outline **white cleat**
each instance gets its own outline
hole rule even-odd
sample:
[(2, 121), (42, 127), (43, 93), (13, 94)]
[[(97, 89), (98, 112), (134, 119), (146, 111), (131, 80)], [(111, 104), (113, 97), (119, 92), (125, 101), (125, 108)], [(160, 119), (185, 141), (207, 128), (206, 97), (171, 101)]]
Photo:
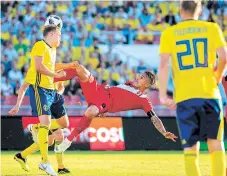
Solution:
[(52, 167), (50, 163), (40, 163), (39, 168), (40, 170), (44, 171), (49, 175), (53, 176), (57, 176), (57, 174)]
[(54, 151), (57, 153), (62, 153), (66, 151), (64, 150), (66, 150), (70, 147), (72, 142), (70, 141), (69, 141), (66, 137), (62, 143), (55, 147)]
[(32, 126), (35, 124), (29, 124), (27, 127), (27, 129), (31, 132), (33, 140), (35, 143), (38, 143), (38, 138), (37, 140), (38, 136), (37, 138), (38, 133), (38, 129), (37, 131), (33, 130)]

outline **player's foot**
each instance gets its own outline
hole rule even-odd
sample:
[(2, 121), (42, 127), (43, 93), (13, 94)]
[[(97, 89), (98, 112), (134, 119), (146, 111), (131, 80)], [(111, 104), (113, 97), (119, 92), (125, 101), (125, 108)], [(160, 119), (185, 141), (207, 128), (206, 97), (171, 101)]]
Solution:
[(53, 176), (57, 176), (57, 174), (52, 167), (50, 163), (40, 163), (39, 168), (40, 170), (44, 171), (49, 175)]
[(27, 162), (27, 159), (22, 157), (20, 153), (17, 153), (14, 157), (15, 160), (20, 163), (22, 169), (26, 170), (24, 171), (29, 171), (30, 169), (26, 162)]
[(77, 68), (80, 66), (80, 65), (79, 61), (73, 61), (74, 67)]
[(69, 148), (72, 142), (70, 141), (66, 138), (65, 138), (63, 142), (57, 146), (55, 147), (54, 151), (57, 153), (62, 153)]
[(31, 132), (32, 136), (34, 142), (37, 143), (38, 139), (37, 140), (38, 128), (37, 130), (33, 128), (33, 125), (35, 124), (29, 124), (27, 127), (27, 129)]
[(58, 173), (61, 174), (66, 174), (71, 172), (67, 169), (65, 168), (64, 168), (62, 169), (58, 169)]

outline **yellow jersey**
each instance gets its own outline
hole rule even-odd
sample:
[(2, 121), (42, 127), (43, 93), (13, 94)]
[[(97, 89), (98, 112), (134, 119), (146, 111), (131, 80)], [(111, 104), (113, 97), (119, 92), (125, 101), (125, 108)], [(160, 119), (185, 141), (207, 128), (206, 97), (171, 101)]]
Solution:
[(226, 44), (222, 32), (220, 28), (217, 24), (213, 23), (196, 20), (187, 20), (179, 23), (166, 29), (161, 35), (160, 48), (160, 55), (165, 53), (171, 55), (171, 59), (173, 78), (174, 85), (175, 89), (174, 96), (176, 103), (186, 100), (194, 98), (220, 98), (220, 93), (214, 75), (214, 70), (216, 59), (216, 51), (218, 48), (226, 46)]
[(54, 90), (53, 77), (42, 74), (36, 71), (34, 57), (37, 56), (42, 56), (43, 58), (43, 63), (50, 71), (54, 72), (55, 70), (56, 52), (56, 48), (52, 48), (43, 40), (42, 40), (35, 43), (31, 51), (31, 58), (30, 67), (25, 78), (25, 81), (33, 85), (36, 85), (43, 88), (50, 89)]

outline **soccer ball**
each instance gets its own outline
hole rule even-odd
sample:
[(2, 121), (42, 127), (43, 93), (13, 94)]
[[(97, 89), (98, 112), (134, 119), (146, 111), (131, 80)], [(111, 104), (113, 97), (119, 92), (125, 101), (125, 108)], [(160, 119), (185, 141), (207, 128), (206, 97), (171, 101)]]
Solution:
[(55, 15), (51, 15), (49, 16), (48, 16), (45, 22), (44, 26), (53, 25), (55, 25), (61, 29), (62, 29), (63, 23), (60, 17)]

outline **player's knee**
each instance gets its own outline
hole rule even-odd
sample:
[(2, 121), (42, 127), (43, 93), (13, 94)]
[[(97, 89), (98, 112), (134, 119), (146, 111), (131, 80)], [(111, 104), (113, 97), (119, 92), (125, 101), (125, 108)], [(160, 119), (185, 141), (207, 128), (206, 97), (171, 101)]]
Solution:
[(223, 151), (224, 149), (224, 143), (222, 141), (215, 139), (208, 139), (207, 141), (209, 153), (211, 153), (215, 151)]
[(89, 78), (90, 80), (91, 74), (84, 66), (80, 65), (81, 66), (77, 68), (77, 74), (81, 82), (85, 82), (90, 81)]
[(67, 116), (63, 116), (65, 117), (62, 119), (60, 119), (59, 123), (62, 129), (63, 128), (67, 128), (69, 125), (69, 121)]
[(62, 124), (62, 128), (66, 128), (69, 127), (69, 121), (67, 120), (63, 122), (65, 123)]
[(89, 118), (93, 118), (95, 117), (99, 114), (99, 110), (97, 106), (93, 105), (92, 105), (86, 110), (85, 115)]
[(50, 126), (51, 124), (51, 116), (49, 115), (41, 115), (40, 117), (39, 115), (39, 120), (41, 125)]
[(195, 144), (192, 144), (186, 147), (184, 147), (184, 151), (199, 151), (200, 146), (200, 142), (196, 142)]

